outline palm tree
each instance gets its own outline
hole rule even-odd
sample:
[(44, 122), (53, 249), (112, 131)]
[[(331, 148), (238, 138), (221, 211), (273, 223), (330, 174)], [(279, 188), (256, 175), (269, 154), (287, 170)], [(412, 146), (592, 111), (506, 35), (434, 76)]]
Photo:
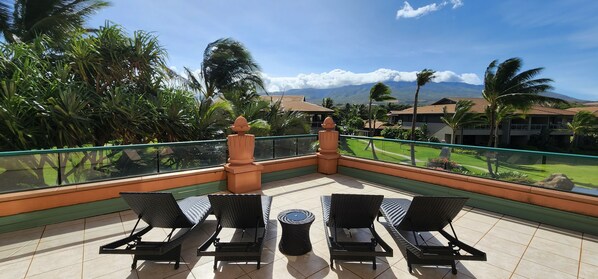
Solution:
[[(412, 125), (411, 129), (410, 140), (415, 142), (415, 131), (417, 120), (417, 112), (418, 100), (420, 88), (429, 82), (434, 78), (435, 71), (428, 69), (424, 69), (416, 74), (417, 78), (417, 86), (415, 94), (414, 101), (412, 121)], [(414, 167), (415, 165), (415, 154), (414, 143), (412, 141), (411, 145), (411, 162)]]
[(240, 87), (245, 88), (251, 86), (257, 89), (264, 89), (264, 85), (260, 73), (260, 68), (253, 59), (250, 53), (241, 43), (230, 38), (223, 38), (215, 41), (209, 44), (204, 51), (203, 60), (198, 78), (189, 68), (185, 67), (185, 71), (188, 78), (188, 85), (193, 89), (201, 93), (201, 98), (211, 102), (218, 93)]
[[(469, 112), (473, 106), (473, 102), (468, 100), (459, 100), (455, 106), (455, 112), (451, 114), (447, 112), (447, 108), (443, 107), (444, 115), (441, 119), (446, 125), (450, 127), (452, 131), (450, 144), (455, 144), (455, 134), (458, 129), (466, 125), (475, 123), (479, 121), (480, 115)], [(463, 137), (463, 133), (461, 133), (461, 137)], [(463, 141), (461, 138), (461, 142)]]
[(368, 113), (368, 119), (369, 137), (373, 136), (372, 121), (372, 104), (374, 101), (379, 102), (391, 100), (394, 100), (395, 98), (391, 96), (392, 91), (388, 86), (383, 83), (377, 82), (370, 90), (369, 96)]
[(60, 41), (65, 38), (71, 32), (82, 27), (87, 18), (101, 9), (109, 6), (109, 2), (101, 0), (14, 0), (12, 4), (12, 10), (9, 1), (3, 1), (0, 5), (0, 29), (5, 40), (10, 43), (21, 42), (29, 42), (38, 36), (45, 35), (50, 37), (55, 41)]
[(495, 133), (496, 128), (499, 123), (496, 120), (499, 107), (511, 106), (515, 109), (527, 110), (534, 104), (541, 103), (567, 103), (560, 99), (539, 95), (553, 88), (549, 84), (553, 80), (546, 78), (541, 78), (535, 79), (535, 77), (542, 72), (543, 68), (536, 68), (520, 72), (523, 61), (519, 58), (510, 58), (499, 64), (497, 60), (492, 61), (486, 69), (484, 80), (484, 88), (482, 94), (484, 98), (488, 103), (488, 119), (490, 127), (488, 146), (498, 146), (498, 137)]
[(595, 126), (598, 122), (595, 116), (591, 112), (582, 110), (576, 113), (572, 121), (567, 124), (568, 129), (574, 134), (571, 136), (570, 145), (570, 150), (578, 146), (579, 136), (582, 135), (595, 128)]

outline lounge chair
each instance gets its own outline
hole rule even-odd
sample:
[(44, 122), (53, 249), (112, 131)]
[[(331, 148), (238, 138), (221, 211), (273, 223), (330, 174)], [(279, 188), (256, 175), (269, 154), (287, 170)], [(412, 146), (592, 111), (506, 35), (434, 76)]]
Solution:
[[(99, 252), (101, 254), (133, 254), (134, 258), (131, 268), (135, 270), (138, 260), (165, 261), (175, 261), (175, 269), (179, 268), (182, 241), (190, 232), (205, 220), (211, 209), (207, 196), (190, 197), (177, 202), (171, 193), (143, 192), (123, 192), (119, 194), (137, 215), (138, 219), (129, 236), (111, 243), (101, 246)], [(143, 241), (141, 237), (154, 228), (170, 228), (171, 230), (165, 241)], [(141, 219), (149, 225), (135, 233)], [(181, 229), (175, 234), (175, 229)]]
[[(216, 229), (212, 236), (198, 249), (198, 256), (215, 256), (214, 269), (216, 269), (218, 261), (257, 261), (257, 269), (260, 269), (261, 256), (264, 239), (266, 235), (272, 198), (273, 197), (251, 194), (245, 194), (241, 195), (231, 194), (223, 195), (210, 195), (208, 196), (217, 220), (217, 224)], [(252, 229), (254, 234), (251, 241), (220, 242), (218, 235), (223, 228), (228, 228), (243, 229), (243, 236), (246, 230)], [(213, 251), (206, 251), (212, 244), (216, 249)]]
[[(382, 240), (380, 236), (376, 233), (373, 223), (378, 214), (383, 197), (382, 195), (333, 194), (330, 196), (321, 196), (323, 212), (324, 228), (330, 252), (330, 267), (334, 268), (334, 260), (363, 261), (371, 261), (373, 265), (373, 269), (376, 269), (376, 257), (391, 257), (393, 254), (392, 248)], [(368, 228), (373, 236), (369, 242), (351, 241), (339, 241), (338, 234), (338, 229)], [(383, 249), (376, 250), (378, 245)]]
[[(431, 265), (451, 265), (453, 275), (457, 273), (455, 260), (465, 260), (486, 261), (486, 254), (458, 240), (452, 222), (466, 202), (468, 198), (456, 197), (427, 197), (417, 196), (413, 200), (388, 198), (383, 201), (381, 207), (381, 212), (390, 225), (391, 234), (398, 244), (406, 248), (408, 269), (412, 273), (412, 264)], [(448, 241), (448, 245), (429, 245), (420, 233), (437, 231)], [(443, 229), (449, 224), (453, 235), (448, 233)]]

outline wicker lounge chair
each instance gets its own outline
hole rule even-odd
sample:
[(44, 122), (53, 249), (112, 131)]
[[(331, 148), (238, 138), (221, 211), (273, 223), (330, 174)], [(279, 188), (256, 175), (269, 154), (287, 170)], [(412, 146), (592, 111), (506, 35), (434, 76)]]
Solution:
[[(376, 233), (373, 223), (379, 211), (383, 196), (379, 195), (332, 194), (331, 196), (322, 196), (321, 199), (323, 211), (324, 227), (329, 248), (330, 254), (330, 265), (333, 269), (334, 260), (363, 261), (371, 261), (373, 264), (373, 269), (376, 269), (376, 257), (391, 257), (393, 254), (392, 248), (382, 240), (380, 236)], [(373, 236), (369, 242), (349, 241), (339, 241), (338, 234), (338, 229), (368, 228)], [(383, 249), (375, 250), (378, 245)]]
[[(177, 202), (171, 193), (143, 192), (122, 192), (121, 196), (139, 217), (129, 236), (100, 247), (99, 254), (133, 254), (134, 258), (131, 268), (135, 270), (138, 260), (167, 261), (175, 261), (175, 269), (179, 268), (182, 241), (195, 228), (202, 223), (210, 212), (210, 204), (206, 196), (190, 197)], [(170, 233), (165, 241), (160, 242), (154, 241), (143, 241), (142, 237), (154, 227), (159, 228), (171, 228)], [(149, 225), (135, 233), (141, 219)], [(175, 229), (181, 229), (175, 234)]]
[[(218, 261), (256, 261), (258, 270), (260, 268), (261, 256), (263, 244), (267, 229), (272, 197), (252, 194), (239, 195), (231, 194), (225, 195), (208, 195), (209, 199), (217, 219), (217, 226), (215, 231), (211, 237), (198, 249), (198, 256), (215, 256), (214, 269), (216, 269)], [(218, 235), (223, 228), (231, 228), (247, 230), (253, 230), (254, 235), (250, 241), (220, 242)], [(216, 249), (213, 251), (206, 251), (212, 244)]]
[[(398, 244), (406, 248), (408, 269), (412, 273), (412, 264), (433, 265), (451, 265), (453, 275), (457, 273), (455, 260), (465, 260), (486, 261), (486, 254), (458, 240), (457, 236), (452, 225), (452, 221), (461, 210), (468, 198), (456, 197), (425, 197), (417, 196), (413, 200), (388, 198), (383, 201), (381, 207), (382, 214), (390, 224), (391, 234)], [(428, 245), (419, 232), (437, 231), (448, 241), (448, 245)], [(449, 224), (453, 235), (448, 233), (443, 229)]]

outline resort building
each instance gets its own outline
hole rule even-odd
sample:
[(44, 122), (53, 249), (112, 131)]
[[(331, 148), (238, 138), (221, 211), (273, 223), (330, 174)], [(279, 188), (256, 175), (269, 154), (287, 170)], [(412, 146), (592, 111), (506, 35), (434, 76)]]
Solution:
[[(575, 111), (552, 108), (535, 105), (530, 109), (526, 111), (517, 110), (514, 115), (499, 125), (500, 144), (505, 145), (525, 145), (533, 135), (539, 135), (543, 129), (547, 131), (555, 144), (566, 144), (572, 134), (566, 127), (566, 123), (570, 122), (575, 114)], [(456, 104), (459, 100), (470, 100), (473, 104), (471, 113), (484, 114), (488, 102), (482, 98), (444, 98), (430, 105), (418, 107), (417, 116), (417, 126), (427, 125), (429, 135), (450, 143), (452, 131), (440, 118), (444, 115), (445, 107), (448, 114), (454, 113)], [(488, 141), (489, 125), (482, 124), (463, 127), (460, 131), (456, 131), (455, 143), (471, 145), (485, 145)], [(413, 108), (390, 112), (390, 123), (398, 125), (405, 129), (411, 129)]]
[(313, 131), (319, 129), (323, 121), (326, 117), (334, 112), (332, 109), (329, 109), (319, 105), (311, 103), (305, 101), (305, 97), (301, 95), (262, 95), (261, 98), (266, 101), (275, 102), (281, 100), (281, 105), (284, 110), (295, 111), (301, 112), (307, 116), (311, 123), (311, 127)]

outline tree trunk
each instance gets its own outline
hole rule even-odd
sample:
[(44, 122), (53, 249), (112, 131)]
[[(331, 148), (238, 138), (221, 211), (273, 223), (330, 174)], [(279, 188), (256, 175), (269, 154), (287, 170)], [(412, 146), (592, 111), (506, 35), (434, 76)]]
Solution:
[(495, 124), (495, 116), (496, 110), (495, 106), (491, 106), (490, 109), (490, 114), (489, 125), (490, 123), (489, 131), (490, 129), (489, 134), (488, 147), (492, 147), (493, 143), (493, 136)]
[[(371, 119), (372, 115), (371, 112), (372, 100), (370, 95), (368, 110), (368, 137), (372, 137), (372, 126)], [(365, 149), (366, 151), (371, 145), (373, 148), (373, 143), (371, 139), (370, 139)]]
[(416, 165), (415, 158), (415, 147), (413, 141), (415, 141), (415, 129), (417, 121), (416, 122), (417, 116), (418, 96), (420, 88), (419, 84), (416, 90), (414, 101), (413, 113), (412, 122), (411, 133), (410, 138), (412, 142), (411, 141), (410, 147), (411, 163), (414, 167)]
[(449, 143), (454, 144), (455, 142), (455, 136), (456, 138), (455, 131), (457, 129), (452, 129), (451, 140), (451, 142)]

